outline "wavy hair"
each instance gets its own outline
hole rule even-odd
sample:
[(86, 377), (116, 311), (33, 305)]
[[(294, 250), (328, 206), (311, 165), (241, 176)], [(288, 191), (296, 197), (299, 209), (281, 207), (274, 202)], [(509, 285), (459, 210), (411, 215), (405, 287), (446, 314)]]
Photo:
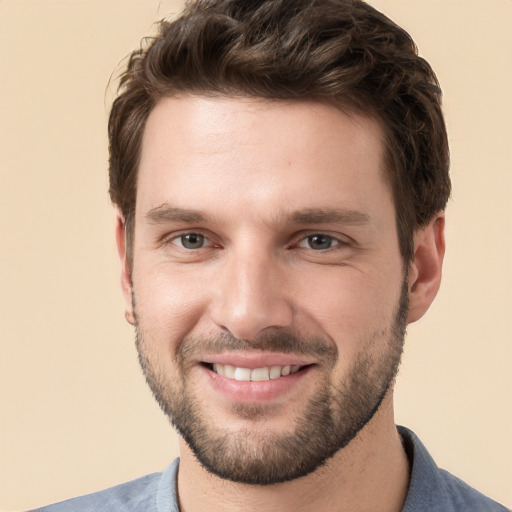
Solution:
[(247, 96), (276, 100), (317, 100), (346, 111), (356, 112), (379, 120), (385, 132), (385, 166), (395, 204), (400, 251), (405, 262), (411, 261), (414, 255), (413, 233), (428, 223), (437, 213), (445, 208), (450, 192), (448, 141), (441, 106), (441, 92), (438, 81), (430, 65), (418, 55), (417, 47), (409, 34), (380, 12), (360, 0), (198, 0), (187, 4), (182, 14), (174, 20), (160, 22), (158, 34), (132, 53), (120, 79), (118, 95), (113, 103), (109, 120), (109, 192), (113, 203), (119, 207), (125, 219), (130, 252), (136, 199), (136, 181), (143, 133), (148, 116), (160, 98), (185, 93), (204, 95)]

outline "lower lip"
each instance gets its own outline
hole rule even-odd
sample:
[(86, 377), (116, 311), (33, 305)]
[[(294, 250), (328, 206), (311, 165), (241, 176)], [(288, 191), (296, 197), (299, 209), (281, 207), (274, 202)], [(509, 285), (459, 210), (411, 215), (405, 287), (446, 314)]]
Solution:
[(225, 377), (205, 367), (202, 368), (204, 374), (213, 389), (231, 402), (236, 403), (259, 403), (270, 402), (291, 392), (298, 387), (301, 382), (311, 371), (313, 367), (309, 366), (294, 373), (276, 379), (272, 379), (264, 381), (239, 381)]

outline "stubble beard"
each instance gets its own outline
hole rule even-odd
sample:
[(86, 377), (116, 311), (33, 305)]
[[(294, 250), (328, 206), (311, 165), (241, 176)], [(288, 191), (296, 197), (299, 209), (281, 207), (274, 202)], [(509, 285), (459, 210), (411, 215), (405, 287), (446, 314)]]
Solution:
[[(225, 335), (210, 339), (184, 339), (176, 351), (177, 376), (170, 376), (162, 370), (158, 363), (151, 360), (149, 342), (141, 333), (136, 322), (136, 344), (143, 373), (156, 400), (173, 425), (205, 469), (220, 478), (240, 483), (256, 485), (269, 485), (296, 479), (308, 475), (324, 465), (333, 456), (348, 445), (373, 418), (396, 377), (403, 349), (407, 321), (408, 303), (407, 282), (404, 278), (400, 299), (391, 326), (362, 340), (368, 348), (380, 343), (387, 345), (378, 361), (370, 350), (359, 355), (342, 381), (332, 383), (329, 371), (337, 361), (337, 348), (325, 339), (308, 339), (288, 333), (275, 332), (253, 342), (241, 340)], [(187, 364), (196, 350), (219, 351), (220, 347), (236, 350), (255, 349), (309, 355), (313, 354), (326, 364), (321, 380), (289, 431), (283, 434), (261, 428), (260, 424), (265, 418), (265, 406), (236, 406), (232, 412), (249, 423), (247, 428), (235, 431), (217, 426), (197, 395), (191, 389), (191, 384), (187, 378)], [(251, 421), (259, 423), (258, 428), (251, 429)]]

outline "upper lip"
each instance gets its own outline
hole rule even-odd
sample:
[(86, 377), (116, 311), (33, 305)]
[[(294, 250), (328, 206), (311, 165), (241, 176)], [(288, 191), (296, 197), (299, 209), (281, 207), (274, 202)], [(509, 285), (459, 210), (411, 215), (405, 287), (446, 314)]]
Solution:
[(227, 353), (211, 355), (206, 355), (201, 361), (202, 363), (213, 364), (219, 364), (230, 365), (236, 367), (253, 369), (258, 368), (277, 366), (306, 366), (314, 363), (314, 361), (298, 356), (292, 354), (276, 353), (251, 353), (240, 352), (238, 353)]

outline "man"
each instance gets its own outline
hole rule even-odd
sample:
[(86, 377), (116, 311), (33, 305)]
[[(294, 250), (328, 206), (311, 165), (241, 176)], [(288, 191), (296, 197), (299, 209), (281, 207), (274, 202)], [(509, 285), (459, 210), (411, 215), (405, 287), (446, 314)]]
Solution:
[(364, 2), (343, 0), (274, 0), (249, 2), (220, 0), (191, 3), (178, 20), (162, 23), (160, 34), (144, 50), (133, 52), (110, 116), (110, 195), (117, 208), (117, 240), (128, 319), (135, 327), (140, 363), (153, 394), (181, 436), (181, 457), (165, 471), (98, 493), (41, 509), (45, 511), (96, 510), (179, 511), (219, 510), (426, 511), (498, 511), (506, 509), (437, 467), (412, 431), (394, 426), (393, 384), (400, 361), (406, 325), (420, 318), (429, 308), (439, 288), (444, 251), (444, 209), (450, 192), (448, 150), (437, 79), (404, 31)]

